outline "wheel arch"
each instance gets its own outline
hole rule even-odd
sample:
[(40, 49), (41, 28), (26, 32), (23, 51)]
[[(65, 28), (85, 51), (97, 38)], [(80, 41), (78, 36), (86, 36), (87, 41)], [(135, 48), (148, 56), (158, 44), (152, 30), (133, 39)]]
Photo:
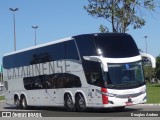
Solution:
[(63, 98), (64, 100), (67, 94), (71, 95), (71, 97), (74, 103), (75, 103), (75, 101), (74, 94), (70, 91), (65, 91), (64, 94), (64, 98)]
[(18, 98), (20, 101), (20, 95), (17, 93), (15, 93), (14, 96), (14, 105), (16, 101)]
[(20, 98), (21, 101), (24, 96), (26, 99), (27, 105), (28, 103), (28, 99), (26, 94), (25, 93), (21, 93)]
[(76, 91), (75, 96), (75, 100), (79, 94), (83, 96), (85, 100), (86, 104), (86, 107), (88, 105), (87, 98), (84, 92), (79, 90), (80, 91)]

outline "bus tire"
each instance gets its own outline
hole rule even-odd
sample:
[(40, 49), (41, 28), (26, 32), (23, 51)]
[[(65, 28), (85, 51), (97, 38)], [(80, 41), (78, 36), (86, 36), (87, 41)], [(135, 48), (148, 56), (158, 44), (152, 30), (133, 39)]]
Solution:
[(66, 110), (67, 111), (72, 112), (70, 111), (75, 111), (75, 105), (72, 98), (70, 94), (65, 94), (64, 99), (64, 106)]
[(21, 108), (20, 102), (19, 98), (16, 98), (15, 101), (16, 108), (19, 109)]
[(77, 94), (76, 97), (76, 110), (80, 112), (82, 112), (86, 111), (87, 107), (86, 106), (86, 102), (84, 96), (81, 94)]
[(21, 108), (25, 110), (28, 108), (27, 103), (25, 96), (23, 96), (21, 102)]

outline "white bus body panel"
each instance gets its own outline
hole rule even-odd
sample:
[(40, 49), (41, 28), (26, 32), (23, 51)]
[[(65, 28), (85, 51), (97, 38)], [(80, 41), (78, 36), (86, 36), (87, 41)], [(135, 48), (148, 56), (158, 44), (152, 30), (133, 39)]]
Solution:
[[(106, 88), (103, 88), (96, 86), (88, 84), (86, 78), (82, 65), (81, 61), (67, 60), (57, 60), (59, 61), (54, 61), (36, 64), (27, 66), (23, 66), (18, 68), (4, 69), (3, 74), (4, 79), (7, 83), (5, 86), (6, 89), (5, 92), (6, 103), (14, 105), (14, 96), (16, 95), (20, 98), (22, 94), (25, 95), (27, 101), (27, 105), (32, 106), (64, 106), (64, 95), (65, 93), (69, 93), (72, 97), (72, 98), (75, 103), (75, 99), (76, 93), (81, 93), (84, 97), (86, 102), (86, 106), (89, 107), (115, 107), (131, 105), (142, 103), (146, 103), (146, 87), (144, 84), (143, 86), (131, 89), (118, 90)], [(53, 74), (56, 73), (69, 73), (79, 77), (81, 82), (81, 87), (77, 88), (68, 88), (46, 89), (25, 90), (23, 79), (26, 77), (32, 77), (40, 75), (48, 75)], [(99, 62), (103, 63), (102, 66), (104, 66), (104, 71), (108, 71), (108, 68), (107, 63), (126, 63), (138, 61), (142, 60), (142, 59), (141, 54), (137, 56), (128, 58), (105, 58), (101, 56), (84, 56), (83, 58), (87, 60)], [(48, 43), (17, 51), (4, 55), (4, 57), (7, 56), (19, 53), (50, 45), (66, 41), (73, 40), (73, 38), (69, 37), (71, 38), (62, 39), (58, 41), (55, 41)], [(54, 72), (51, 72), (50, 64), (54, 68)], [(36, 70), (37, 65), (39, 68), (40, 72), (39, 74)], [(132, 102), (132, 104), (128, 104), (129, 98)], [(142, 55), (142, 56), (146, 56), (147, 55)], [(106, 92), (102, 91), (105, 90)], [(107, 101), (104, 100), (106, 99)]]
[[(66, 69), (64, 64), (70, 65), (67, 69), (70, 73), (80, 77), (81, 78), (82, 86), (81, 88), (71, 88), (51, 89), (30, 90), (25, 90), (23, 80), (23, 78), (13, 79), (8, 79), (8, 91), (5, 92), (6, 98), (6, 102), (9, 104), (14, 104), (14, 95), (16, 94), (20, 97), (21, 94), (24, 94), (26, 96), (27, 104), (30, 106), (63, 106), (64, 104), (64, 94), (67, 92), (71, 94), (74, 101), (75, 95), (77, 92), (81, 92), (84, 95), (86, 102), (87, 107), (108, 107), (125, 106), (128, 99), (128, 98), (123, 99), (114, 97), (109, 97), (108, 95), (108, 100), (113, 102), (115, 104), (104, 104), (103, 101), (102, 94), (98, 92), (97, 91), (97, 90), (101, 91), (101, 88), (96, 86), (90, 85), (87, 84), (84, 72), (81, 64), (74, 61), (68, 61), (64, 62), (59, 60), (58, 65), (61, 66), (61, 69), (64, 73)], [(141, 86), (143, 87), (133, 89), (119, 90), (107, 89), (108, 93), (120, 95), (130, 94), (134, 94), (142, 91), (146, 89), (145, 86)], [(132, 97), (133, 103), (134, 104), (143, 103), (147, 100), (143, 100), (147, 94), (145, 93), (137, 97), (133, 98)], [(44, 73), (49, 73), (48, 67), (47, 63), (42, 63), (45, 68), (45, 69)], [(134, 60), (135, 61), (137, 61), (141, 59), (139, 55), (138, 57), (134, 57)], [(113, 62), (112, 59), (105, 59), (107, 64), (108, 60), (109, 62)], [(61, 72), (60, 68), (56, 68), (56, 72)], [(5, 70), (4, 69), (4, 73), (5, 77), (7, 75), (7, 71)], [(116, 61), (123, 62), (123, 60), (122, 60), (118, 60)], [(129, 60), (132, 60), (131, 61), (133, 60), (133, 58)], [(126, 62), (127, 60), (128, 58), (127, 57)]]

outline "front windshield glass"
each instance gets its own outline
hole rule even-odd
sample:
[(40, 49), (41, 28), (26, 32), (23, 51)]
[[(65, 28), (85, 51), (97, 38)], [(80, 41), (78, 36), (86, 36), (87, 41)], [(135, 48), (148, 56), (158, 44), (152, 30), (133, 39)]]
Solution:
[(131, 57), (139, 55), (139, 52), (137, 46), (134, 41), (132, 37), (129, 35), (117, 35), (119, 34), (112, 36), (107, 35), (109, 36), (95, 36), (94, 39), (95, 44), (97, 49), (101, 50), (101, 54), (103, 57), (112, 58), (122, 58)]
[(108, 87), (121, 88), (136, 87), (140, 86), (144, 84), (144, 77), (142, 67), (142, 62), (140, 61), (136, 62), (130, 63), (109, 63), (108, 66), (108, 72), (104, 72), (103, 77), (104, 82), (104, 86)]

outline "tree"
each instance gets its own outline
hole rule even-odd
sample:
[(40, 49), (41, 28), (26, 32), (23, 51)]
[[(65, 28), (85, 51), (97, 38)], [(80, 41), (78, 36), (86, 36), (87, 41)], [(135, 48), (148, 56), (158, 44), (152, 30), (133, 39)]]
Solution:
[(109, 29), (105, 26), (101, 24), (99, 28), (100, 32), (102, 33), (109, 32)]
[(155, 69), (148, 65), (145, 66), (144, 64), (143, 69), (144, 67), (144, 72), (145, 80), (149, 82), (150, 84), (151, 82), (154, 77), (155, 79)]
[(156, 57), (156, 69), (150, 68), (152, 67), (148, 65), (144, 65), (144, 72), (146, 80), (148, 80), (150, 83), (150, 81), (152, 78), (156, 78), (156, 81), (154, 82), (158, 82), (159, 79), (160, 81), (160, 55)]
[(145, 25), (146, 21), (142, 18), (144, 14), (145, 14), (148, 12), (155, 11), (156, 7), (156, 3), (155, 0), (88, 0), (89, 4), (86, 6), (84, 6), (85, 10), (93, 17), (100, 18), (98, 17), (103, 18), (110, 22), (112, 25), (112, 31), (115, 32), (126, 32), (129, 26), (129, 25), (133, 26), (133, 29), (138, 29)]
[(157, 58), (156, 56), (156, 76), (160, 81), (160, 54)]

